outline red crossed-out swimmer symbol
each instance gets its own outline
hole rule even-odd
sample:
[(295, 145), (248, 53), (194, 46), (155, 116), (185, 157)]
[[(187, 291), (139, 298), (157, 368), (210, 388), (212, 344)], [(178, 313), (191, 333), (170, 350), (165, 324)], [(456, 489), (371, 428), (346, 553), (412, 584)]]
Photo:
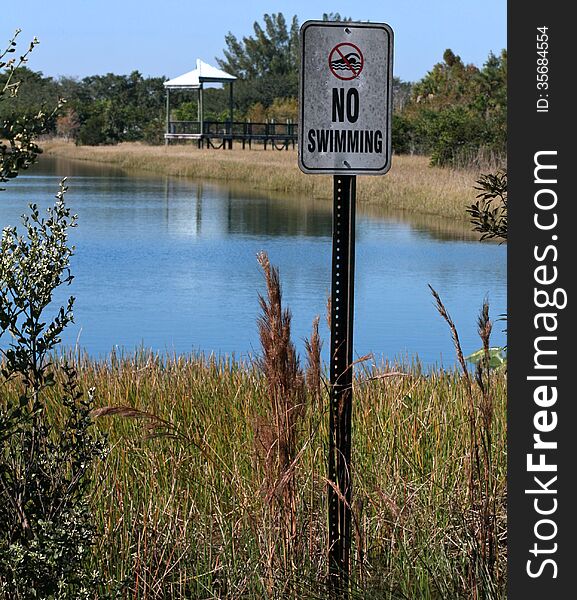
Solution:
[(357, 78), (360, 74), (364, 65), (364, 58), (362, 52), (355, 44), (348, 42), (344, 42), (336, 45), (329, 54), (329, 67), (334, 76), (341, 80), (351, 80)]

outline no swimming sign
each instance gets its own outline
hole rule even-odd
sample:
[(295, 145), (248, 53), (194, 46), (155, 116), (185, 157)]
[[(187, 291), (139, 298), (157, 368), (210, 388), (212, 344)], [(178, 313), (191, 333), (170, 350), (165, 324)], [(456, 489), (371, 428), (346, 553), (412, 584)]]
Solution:
[(391, 161), (392, 65), (393, 33), (389, 25), (378, 23), (340, 23), (308, 20), (301, 29), (299, 168), (306, 173), (357, 174), (384, 174), (389, 170)]
[(333, 229), (332, 242), (330, 378), (328, 488), (328, 538), (329, 580), (336, 597), (346, 597), (341, 592), (348, 589), (351, 551), (352, 495), (351, 472), (351, 420), (353, 397), (353, 341), (356, 174), (385, 174), (391, 166), (391, 117), (393, 33), (389, 25), (341, 22), (306, 21), (301, 28), (300, 108), (298, 162), (302, 172), (333, 174)]

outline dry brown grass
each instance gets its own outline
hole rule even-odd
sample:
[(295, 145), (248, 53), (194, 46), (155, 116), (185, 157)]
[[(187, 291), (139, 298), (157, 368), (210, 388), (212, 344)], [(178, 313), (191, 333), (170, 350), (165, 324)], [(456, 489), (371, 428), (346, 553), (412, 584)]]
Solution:
[(492, 330), (492, 323), (489, 317), (489, 303), (485, 300), (481, 309), (477, 323), (479, 336), (483, 346), (484, 356), (476, 365), (475, 381), (478, 388), (478, 394), (474, 393), (472, 382), (463, 354), (457, 330), (438, 293), (429, 285), (438, 311), (450, 328), (458, 361), (462, 370), (468, 404), (469, 438), (469, 455), (466, 462), (467, 469), (469, 511), (464, 520), (469, 536), (469, 561), (467, 574), (471, 600), (497, 597), (497, 593), (503, 573), (499, 568), (499, 554), (502, 550), (499, 543), (498, 510), (498, 482), (494, 476), (493, 429), (495, 415), (493, 399), (492, 379), (490, 365), (490, 338)]
[(306, 376), (306, 384), (309, 393), (316, 403), (320, 403), (322, 388), (322, 366), (321, 359), (322, 341), (319, 334), (319, 327), (320, 317), (316, 316), (313, 322), (311, 335), (310, 339), (305, 339), (305, 345), (307, 361)]
[[(94, 518), (101, 535), (95, 552), (103, 571), (102, 587), (112, 591), (113, 582), (124, 582), (124, 598), (139, 600), (179, 600), (184, 598), (273, 599), (296, 597), (303, 600), (330, 598), (322, 592), (327, 571), (326, 470), (328, 393), (324, 388), (320, 408), (307, 393), (302, 417), (294, 472), (298, 547), (286, 572), (280, 567), (284, 544), (262, 486), (267, 477), (264, 464), (254, 456), (255, 415), (267, 416), (270, 403), (268, 383), (260, 369), (212, 357), (154, 355), (145, 351), (132, 356), (113, 355), (99, 362), (79, 355), (74, 361), (83, 391), (94, 390), (99, 426), (108, 431), (111, 448), (107, 460), (97, 465), (92, 500)], [(419, 368), (391, 364), (357, 369), (354, 385), (353, 433), (354, 531), (351, 579), (356, 587), (353, 599), (397, 598), (470, 600), (474, 597), (467, 571), (481, 549), (471, 536), (472, 523), (469, 469), (472, 443), (467, 383), (460, 372), (441, 370), (424, 375)], [(506, 520), (506, 375), (501, 369), (483, 374), (492, 399), (491, 445), (491, 504), (499, 534), (496, 554), (499, 590), (484, 598), (505, 598)], [(59, 378), (50, 392), (49, 405), (54, 418), (65, 418), (60, 402), (62, 383)], [(485, 406), (479, 385), (471, 385), (475, 407)], [(4, 394), (18, 393), (13, 381), (3, 386)]]
[[(131, 171), (146, 171), (164, 175), (188, 177), (203, 180), (237, 181), (245, 183), (254, 188), (278, 191), (318, 198), (332, 198), (332, 176), (306, 175), (298, 170), (296, 150), (281, 151), (257, 149), (247, 150), (236, 148), (231, 150), (198, 149), (191, 145), (161, 146), (148, 146), (137, 143), (126, 143), (115, 146), (88, 147), (60, 141), (47, 141), (42, 145), (46, 155), (63, 158), (112, 165)], [(475, 200), (474, 184), (479, 175), (476, 171), (443, 169), (429, 166), (429, 158), (420, 156), (394, 156), (392, 170), (384, 177), (360, 177), (357, 186), (357, 197), (360, 202), (385, 208), (445, 216), (462, 220), (467, 220), (466, 207)]]
[(304, 413), (304, 402), (305, 396), (304, 375), (300, 367), (297, 353), (291, 338), (291, 312), (283, 308), (279, 269), (271, 265), (266, 252), (260, 252), (257, 258), (265, 277), (267, 292), (266, 297), (259, 294), (259, 302), (262, 313), (258, 320), (258, 326), (262, 352), (260, 363), (266, 382), (268, 402), (266, 418), (257, 420), (256, 441), (264, 456), (266, 499), (271, 508), (272, 526), (277, 530), (282, 542), (280, 557), (271, 556), (268, 588), (273, 589), (274, 572), (280, 568), (284, 572), (288, 571), (292, 555), (299, 550), (295, 544), (297, 537), (297, 493), (295, 477), (295, 464), (297, 453), (297, 430)]

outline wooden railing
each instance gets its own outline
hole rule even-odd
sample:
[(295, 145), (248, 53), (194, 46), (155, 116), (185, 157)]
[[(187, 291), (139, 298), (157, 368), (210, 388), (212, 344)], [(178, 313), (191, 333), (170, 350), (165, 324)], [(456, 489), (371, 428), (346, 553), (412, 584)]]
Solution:
[(282, 143), (284, 147), (288, 147), (289, 143), (294, 146), (297, 140), (298, 124), (289, 122), (268, 122), (262, 123), (243, 121), (244, 122), (216, 121), (205, 120), (201, 129), (200, 121), (170, 121), (168, 125), (168, 131), (165, 139), (190, 139), (207, 140), (209, 146), (212, 140), (230, 141), (234, 140), (241, 141), (244, 149), (246, 142), (250, 145), (252, 141), (259, 141), (264, 143), (266, 148), (267, 143), (275, 144)]

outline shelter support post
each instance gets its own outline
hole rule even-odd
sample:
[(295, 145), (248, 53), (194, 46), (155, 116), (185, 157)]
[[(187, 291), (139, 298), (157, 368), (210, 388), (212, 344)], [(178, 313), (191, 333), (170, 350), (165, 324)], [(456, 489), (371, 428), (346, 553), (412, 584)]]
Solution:
[(229, 86), (229, 112), (230, 124), (228, 133), (230, 137), (229, 139), (228, 146), (229, 149), (232, 149), (233, 139), (232, 140), (233, 130), (233, 118), (234, 114), (233, 99), (233, 82), (231, 79)]
[[(166, 134), (170, 134), (170, 91), (167, 87), (166, 92)], [(169, 145), (169, 140), (168, 136), (169, 135), (165, 136), (165, 145)]]
[[(201, 82), (199, 89), (199, 125), (201, 137), (204, 133), (204, 112), (203, 89), (203, 85)], [(201, 144), (202, 142), (202, 136), (201, 138)]]
[(198, 133), (201, 133), (200, 129), (201, 113), (201, 95), (200, 86), (197, 90), (197, 121), (199, 125), (199, 129)]

